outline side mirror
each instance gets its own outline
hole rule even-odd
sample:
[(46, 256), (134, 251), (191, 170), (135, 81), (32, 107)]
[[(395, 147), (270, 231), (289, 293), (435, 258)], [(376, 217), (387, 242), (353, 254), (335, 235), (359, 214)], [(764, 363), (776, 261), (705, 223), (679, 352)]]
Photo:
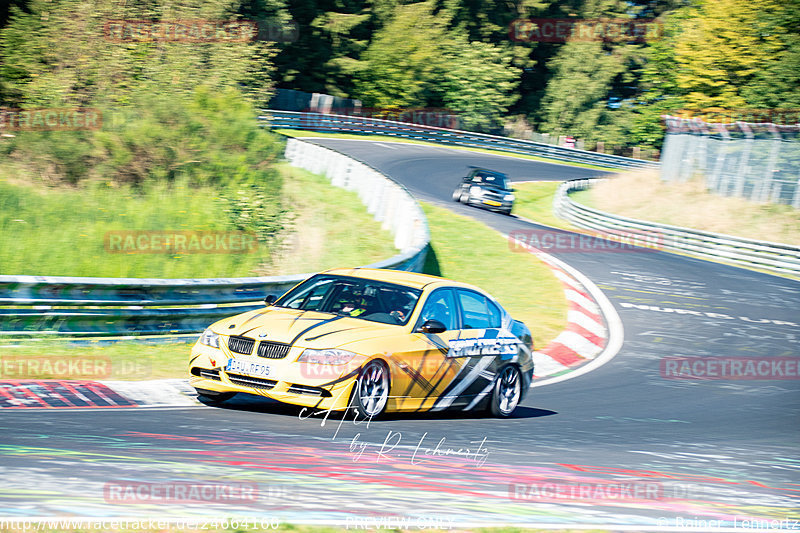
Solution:
[(440, 333), (446, 331), (445, 325), (441, 322), (437, 320), (433, 319), (429, 319), (420, 326), (415, 332), (428, 333), (433, 333), (431, 334)]
[(271, 294), (269, 296), (268, 294), (264, 300), (265, 305), (269, 306), (273, 304), (277, 299), (275, 295)]

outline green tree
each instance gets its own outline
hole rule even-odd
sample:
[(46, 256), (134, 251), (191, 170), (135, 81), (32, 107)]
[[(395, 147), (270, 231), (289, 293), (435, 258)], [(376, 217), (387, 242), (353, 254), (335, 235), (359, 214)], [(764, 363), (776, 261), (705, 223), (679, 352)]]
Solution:
[(3, 58), (0, 74), (6, 85), (6, 104), (24, 107), (87, 106), (105, 103), (124, 105), (135, 91), (147, 89), (189, 95), (199, 84), (221, 89), (248, 84), (248, 94), (259, 102), (265, 102), (269, 92), (269, 80), (271, 48), (266, 42), (115, 42), (104, 35), (106, 21), (119, 19), (148, 20), (207, 19), (212, 20), (230, 20), (237, 17), (228, 0), (201, 1), (159, 0), (150, 4), (120, 5), (113, 0), (31, 0), (28, 6), (29, 14), (15, 8), (10, 22), (0, 33), (0, 52)]
[[(440, 88), (442, 92), (442, 101), (445, 107), (460, 114), (463, 126), (470, 130), (487, 131), (497, 127), (510, 106), (520, 97), (514, 92), (519, 82), (520, 70), (511, 66), (512, 58), (508, 51), (491, 44), (477, 41), (469, 43), (465, 39), (453, 38), (446, 47), (442, 58), (444, 70), (441, 76)], [(435, 78), (432, 83), (437, 83)]]
[(765, 63), (742, 89), (742, 95), (750, 106), (758, 108), (779, 108), (796, 109), (800, 108), (800, 0), (790, 0), (783, 2), (771, 2), (760, 8), (758, 15), (759, 25), (762, 35), (774, 36), (771, 44), (772, 52)]
[(626, 57), (623, 51), (608, 51), (600, 41), (572, 41), (567, 43), (549, 64), (552, 74), (541, 103), (541, 124), (539, 129), (557, 136), (569, 134), (590, 141), (606, 141), (617, 145), (625, 144), (625, 121), (628, 117), (627, 109), (613, 109), (609, 107), (609, 96), (614, 80), (626, 71)]
[(465, 127), (478, 130), (486, 130), (497, 126), (500, 118), (519, 96), (515, 92), (519, 80), (520, 70), (512, 66), (513, 55), (508, 48), (480, 41), (469, 42), (462, 33), (449, 29), (451, 12), (444, 10), (437, 13), (431, 1), (397, 7), (385, 26), (377, 32), (362, 57), (363, 65), (356, 80), (355, 95), (368, 106), (383, 107), (445, 107), (461, 115)]
[(363, 66), (356, 75), (355, 96), (363, 100), (364, 105), (378, 107), (413, 107), (426, 105), (431, 98), (433, 88), (431, 82), (440, 70), (443, 43), (447, 38), (447, 26), (449, 19), (445, 16), (435, 16), (432, 1), (398, 6), (385, 26), (376, 32), (372, 41), (362, 55)]
[[(544, 88), (534, 116), (539, 122), (537, 129), (556, 135), (574, 135), (590, 142), (601, 141), (616, 147), (624, 147), (630, 144), (630, 131), (634, 124), (635, 108), (634, 103), (643, 71), (646, 66), (645, 51), (652, 43), (639, 43), (618, 39), (587, 41), (574, 38), (559, 47), (546, 64)], [(660, 0), (655, 2), (608, 0), (584, 0), (559, 5), (560, 12), (557, 16), (561, 18), (575, 17), (580, 20), (619, 19), (631, 20), (644, 19), (649, 20), (669, 10), (674, 0)]]
[(646, 50), (647, 62), (644, 69), (631, 134), (635, 142), (659, 146), (663, 138), (660, 114), (695, 113), (717, 110), (724, 113), (719, 117), (731, 117), (724, 110), (733, 111), (745, 108), (800, 107), (800, 36), (797, 31), (800, 21), (800, 3), (796, 0), (781, 2), (774, 0), (695, 0), (689, 5), (670, 13), (665, 20), (664, 39), (653, 43)]

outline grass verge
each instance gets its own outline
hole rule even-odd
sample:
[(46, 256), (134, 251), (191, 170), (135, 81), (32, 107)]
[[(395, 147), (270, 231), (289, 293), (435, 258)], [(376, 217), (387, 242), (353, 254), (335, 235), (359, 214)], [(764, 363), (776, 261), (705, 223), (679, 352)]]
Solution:
[[(486, 290), (496, 297), (514, 318), (524, 321), (531, 329), (536, 347), (541, 348), (565, 328), (567, 307), (560, 284), (548, 268), (531, 254), (511, 252), (507, 240), (483, 224), (472, 219), (454, 214), (443, 208), (424, 203), (423, 208), (428, 219), (433, 245), (426, 266), (426, 272), (474, 284)], [(139, 380), (186, 377), (186, 367), (190, 347), (189, 343), (146, 343), (135, 340), (127, 340), (111, 343), (101, 343), (89, 341), (73, 342), (55, 339), (36, 341), (21, 341), (13, 345), (9, 340), (0, 349), (0, 368), (5, 370), (0, 376), (4, 379), (44, 379), (58, 377), (44, 372), (29, 372), (24, 376), (13, 374), (16, 362), (8, 366), (5, 361), (34, 360), (42, 356), (63, 357), (77, 357), (89, 360), (99, 359), (109, 362), (110, 373), (99, 376), (95, 379)], [(355, 264), (350, 262), (338, 266)]]
[[(18, 182), (0, 181), (0, 262), (3, 274), (32, 275), (161, 278), (235, 277), (315, 271), (342, 264), (367, 264), (396, 254), (391, 234), (374, 221), (355, 193), (332, 187), (327, 180), (283, 163), (275, 166), (284, 179), (284, 203), (290, 210), (285, 219), (279, 246), (260, 242), (252, 253), (232, 253), (220, 247), (209, 253), (133, 253), (109, 245), (107, 236), (115, 232), (232, 231), (225, 212), (233, 199), (241, 195), (237, 185), (193, 188), (184, 183), (150, 185), (143, 192), (127, 187), (112, 187), (105, 183), (96, 183), (80, 188), (43, 188)], [(324, 246), (336, 241), (337, 247)]]
[(190, 342), (159, 342), (147, 343), (134, 339), (113, 342), (83, 341), (71, 341), (55, 339), (43, 339), (35, 341), (29, 340), (20, 341), (0, 340), (0, 379), (39, 379), (144, 380), (186, 377), (188, 357), (191, 347)]
[(800, 211), (785, 205), (752, 202), (739, 198), (724, 197), (707, 192), (701, 178), (684, 183), (663, 183), (656, 170), (623, 173), (612, 179), (607, 180), (586, 191), (581, 191), (573, 195), (573, 199), (585, 205), (622, 216), (683, 227), (759, 240), (800, 245)]
[(360, 200), (358, 193), (331, 186), (328, 179), (284, 163), (278, 166), (284, 177), (284, 192), (287, 204), (294, 207), (287, 233), (281, 239), (282, 244), (273, 252), (273, 261), (256, 270), (257, 275), (282, 275), (294, 273), (316, 272), (335, 267), (366, 265), (394, 256), (399, 252), (394, 246), (391, 233), (374, 220)]
[(540, 224), (570, 230), (577, 229), (567, 222), (557, 217), (553, 212), (553, 201), (560, 182), (526, 182), (514, 184), (516, 198), (514, 204), (513, 214), (524, 217)]
[(503, 151), (459, 146), (421, 141), (388, 135), (352, 134), (318, 132), (306, 130), (284, 129), (274, 129), (273, 132), (284, 136), (301, 138), (306, 137), (335, 138), (341, 139), (368, 140), (381, 142), (396, 142), (436, 147), (440, 148), (445, 147), (460, 150), (504, 156), (562, 165), (586, 168), (607, 171), (616, 169), (594, 165), (562, 161), (554, 159)]
[(560, 283), (547, 266), (532, 254), (512, 252), (506, 239), (487, 226), (470, 218), (454, 214), (443, 208), (422, 202), (430, 228), (433, 252), (426, 266), (427, 273), (441, 276), (473, 284), (487, 291), (495, 297), (513, 317), (526, 323), (532, 332), (536, 348), (541, 348), (561, 332), (566, 324), (567, 306)]

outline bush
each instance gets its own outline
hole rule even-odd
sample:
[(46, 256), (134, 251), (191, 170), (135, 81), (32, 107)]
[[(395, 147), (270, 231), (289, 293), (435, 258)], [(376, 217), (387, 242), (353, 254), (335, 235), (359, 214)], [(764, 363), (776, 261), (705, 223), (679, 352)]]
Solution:
[(77, 187), (89, 194), (98, 185), (109, 186), (143, 196), (176, 187), (201, 189), (229, 229), (257, 232), (259, 241), (271, 249), (283, 227), (286, 210), (282, 198), (282, 177), (273, 166), (283, 146), (276, 136), (260, 128), (255, 120), (256, 110), (234, 89), (213, 93), (208, 88), (199, 88), (190, 96), (159, 94), (143, 91), (135, 95), (127, 107), (101, 109), (104, 123), (100, 129), (92, 131), (21, 132), (4, 150), (14, 161), (15, 174), (48, 185)]

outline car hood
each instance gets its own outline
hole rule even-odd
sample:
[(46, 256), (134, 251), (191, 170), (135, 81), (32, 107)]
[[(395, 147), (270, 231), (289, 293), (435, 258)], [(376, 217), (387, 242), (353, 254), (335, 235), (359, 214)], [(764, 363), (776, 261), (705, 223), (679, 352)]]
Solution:
[(377, 323), (355, 318), (310, 311), (271, 307), (244, 313), (219, 321), (212, 326), (212, 330), (221, 335), (240, 335), (260, 340), (277, 342), (318, 349), (327, 348), (334, 348), (357, 341), (398, 333), (400, 326)]

